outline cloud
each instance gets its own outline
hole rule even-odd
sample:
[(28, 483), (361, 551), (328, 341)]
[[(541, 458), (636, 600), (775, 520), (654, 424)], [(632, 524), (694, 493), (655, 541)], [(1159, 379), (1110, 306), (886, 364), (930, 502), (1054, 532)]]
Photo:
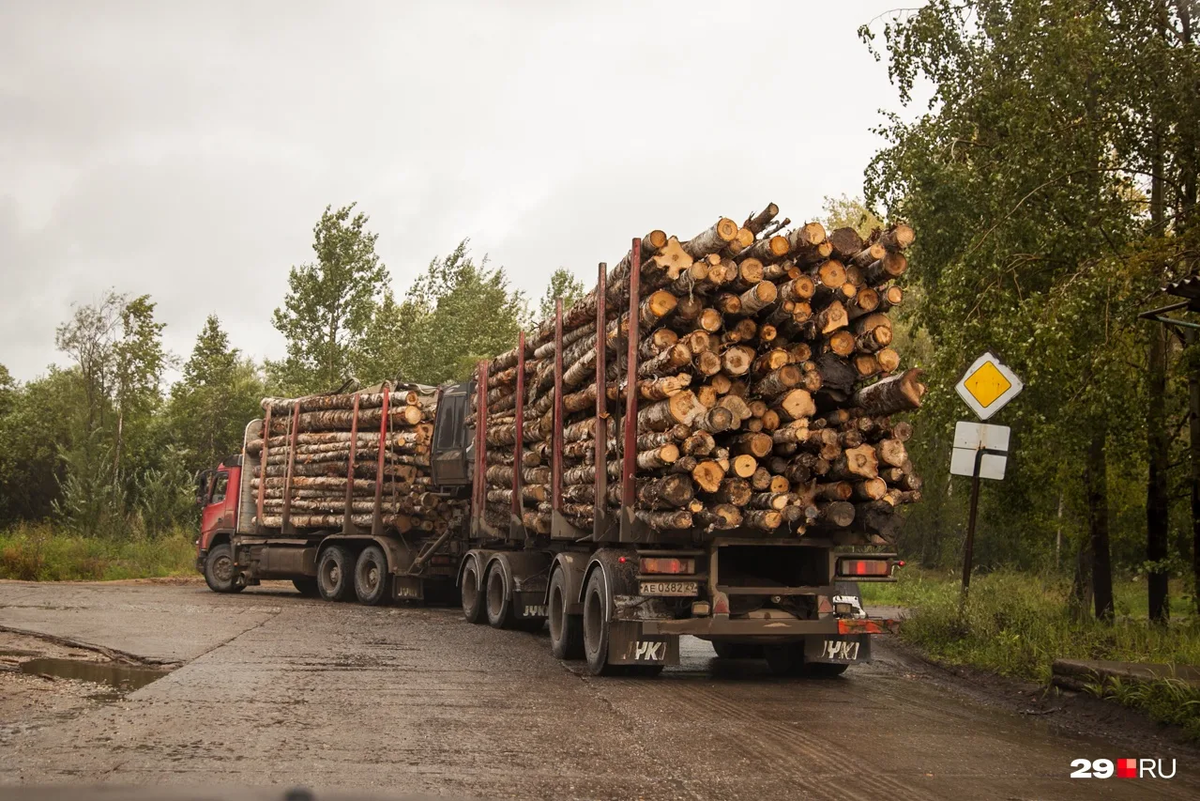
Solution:
[(76, 302), (90, 302), (106, 289), (153, 295), (170, 349), (186, 356), (207, 313), (218, 313), (236, 345), (256, 357), (281, 355), (283, 343), (269, 321), (283, 297), (288, 268), (311, 258), (311, 229), (325, 206), (356, 202), (368, 214), (399, 293), (433, 257), (447, 253), (466, 235), (477, 255), (488, 252), (532, 298), (540, 296), (553, 268), (566, 265), (590, 283), (598, 261), (619, 260), (631, 237), (657, 227), (685, 237), (725, 214), (739, 219), (772, 200), (796, 221), (819, 214), (822, 195), (859, 192), (863, 167), (879, 143), (869, 132), (875, 109), (893, 99), (884, 71), (857, 41), (854, 28), (891, 6), (874, 0), (853, 5), (672, 3), (452, 2), (438, 4), (212, 3), (190, 6), (144, 3), (12, 3), (0, 8), (0, 360), (19, 378), (31, 379), (55, 359), (54, 330)]

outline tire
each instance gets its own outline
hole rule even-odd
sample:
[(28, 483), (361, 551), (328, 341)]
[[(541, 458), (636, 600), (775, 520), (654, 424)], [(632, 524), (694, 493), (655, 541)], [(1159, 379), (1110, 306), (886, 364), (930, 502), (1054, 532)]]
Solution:
[(485, 587), (486, 591), (485, 596), (486, 613), (488, 622), (493, 628), (502, 629), (514, 628), (517, 621), (513, 604), (512, 594), (509, 590), (505, 572), (498, 564), (494, 564), (487, 572)]
[(302, 578), (293, 579), (293, 584), (297, 591), (303, 596), (307, 598), (320, 598), (320, 593), (316, 577), (306, 577)]
[(567, 582), (564, 568), (554, 571), (550, 584), (548, 610), (551, 645), (553, 654), (556, 658), (566, 660), (580, 660), (585, 657), (583, 631), (583, 620), (581, 615), (572, 615), (567, 613)]
[(769, 668), (772, 673), (779, 676), (794, 676), (801, 675), (805, 666), (804, 659), (804, 643), (800, 642), (765, 646), (765, 657)]
[(388, 591), (390, 583), (386, 556), (378, 545), (370, 545), (363, 550), (356, 561), (354, 572), (354, 583), (355, 593), (360, 603), (373, 606), (379, 605), (388, 601)]
[(744, 643), (738, 643), (718, 641), (712, 641), (712, 645), (718, 658), (727, 659), (764, 659), (764, 646)]
[(205, 562), (204, 574), (207, 585), (212, 591), (220, 593), (236, 593), (243, 590), (245, 586), (238, 583), (231, 546), (227, 543), (222, 543), (209, 550)]
[(607, 617), (607, 594), (603, 570), (597, 569), (592, 572), (585, 589), (584, 602), (583, 624), (585, 655), (589, 671), (592, 675), (607, 676), (625, 674), (629, 673), (620, 666), (607, 664), (609, 640), (609, 625)]
[(461, 604), (465, 621), (474, 624), (481, 624), (485, 618), (485, 612), (483, 600), (484, 595), (481, 591), (481, 583), (479, 578), (477, 561), (471, 558), (464, 569), (460, 588)]
[(322, 598), (328, 601), (339, 601), (348, 600), (354, 592), (353, 584), (354, 558), (350, 551), (341, 545), (332, 545), (322, 552), (317, 564), (317, 577), (319, 593)]

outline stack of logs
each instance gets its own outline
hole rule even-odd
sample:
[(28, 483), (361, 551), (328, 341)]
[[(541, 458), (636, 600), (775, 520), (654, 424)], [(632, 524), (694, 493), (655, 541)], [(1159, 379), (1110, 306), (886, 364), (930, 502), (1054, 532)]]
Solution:
[(259, 458), (251, 485), (255, 499), (262, 497), (262, 527), (281, 528), (286, 498), (290, 524), (298, 529), (341, 529), (348, 504), (351, 524), (368, 530), (373, 526), (377, 504), (382, 527), (405, 532), (412, 530), (440, 533), (465, 519), (466, 503), (435, 495), (430, 472), (430, 454), (436, 398), (434, 389), (410, 384), (396, 390), (386, 385), (359, 393), (318, 395), (293, 399), (265, 398), (261, 404), (268, 413), (270, 431), (246, 444), (247, 454)]
[[(630, 253), (607, 273), (605, 328), (608, 412), (614, 416), (607, 433), (607, 509), (617, 510), (621, 496), (623, 430), (618, 430), (626, 392), (628, 332), (638, 326), (635, 517), (657, 531), (753, 529), (779, 536), (822, 535), (840, 544), (885, 544), (894, 541), (898, 506), (919, 500), (921, 483), (905, 450), (912, 425), (893, 416), (918, 407), (924, 390), (918, 370), (900, 371), (900, 355), (891, 347), (893, 327), (888, 312), (903, 302), (904, 290), (893, 282), (908, 268), (904, 250), (915, 238), (912, 228), (900, 223), (863, 238), (851, 227), (828, 232), (817, 222), (790, 228), (773, 203), (740, 225), (727, 217), (686, 242), (654, 230), (640, 241), (640, 302), (634, 323), (629, 320)], [(570, 524), (590, 533), (595, 515), (595, 477), (597, 288), (563, 314), (564, 462), (561, 511)], [(551, 530), (551, 470), (555, 380), (555, 322), (547, 319), (525, 342), (521, 523), (531, 531), (545, 535)], [(511, 521), (518, 353), (515, 349), (487, 363), (486, 524), (506, 532)]]

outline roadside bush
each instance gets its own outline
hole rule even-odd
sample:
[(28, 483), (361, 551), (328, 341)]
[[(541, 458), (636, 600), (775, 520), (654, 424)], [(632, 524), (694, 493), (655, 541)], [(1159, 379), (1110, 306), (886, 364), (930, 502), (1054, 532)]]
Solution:
[[(1164, 627), (1150, 625), (1144, 616), (1123, 615), (1110, 625), (1090, 618), (1080, 620), (1071, 614), (1068, 602), (1069, 586), (1065, 579), (1002, 571), (973, 577), (969, 598), (964, 608), (960, 603), (959, 576), (944, 572), (918, 571), (903, 573), (897, 583), (889, 585), (864, 585), (864, 599), (870, 604), (895, 604), (909, 608), (899, 636), (941, 662), (985, 669), (1005, 676), (1048, 683), (1055, 658), (1094, 659), (1148, 663), (1200, 665), (1200, 625), (1187, 618)], [(1146, 711), (1156, 720), (1184, 725), (1190, 736), (1200, 738), (1200, 695), (1176, 682), (1157, 682), (1094, 689), (1097, 694)], [(1143, 582), (1128, 581), (1118, 587), (1120, 609), (1138, 608), (1136, 593), (1145, 593)]]
[(75, 580), (114, 580), (191, 574), (194, 563), (194, 532), (177, 526), (155, 538), (139, 535), (119, 539), (91, 537), (59, 531), (47, 524), (27, 524), (0, 533), (0, 579), (48, 581)]

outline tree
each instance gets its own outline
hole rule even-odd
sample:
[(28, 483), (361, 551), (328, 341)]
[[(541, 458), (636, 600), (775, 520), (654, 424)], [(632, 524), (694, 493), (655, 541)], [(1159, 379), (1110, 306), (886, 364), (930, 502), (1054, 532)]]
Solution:
[(1135, 406), (1141, 380), (1129, 365), (1138, 361), (1137, 307), (1153, 281), (1122, 258), (1139, 227), (1130, 189), (1139, 165), (1119, 149), (1128, 100), (1117, 87), (1129, 87), (1133, 80), (1112, 53), (1122, 46), (1104, 5), (1078, 0), (981, 0), (972, 3), (935, 0), (921, 10), (891, 19), (884, 28), (891, 77), (906, 104), (919, 77), (933, 86), (930, 111), (910, 123), (893, 116), (881, 131), (890, 141), (867, 169), (866, 202), (913, 223), (919, 233), (912, 260), (920, 265), (915, 278), (928, 299), (916, 316), (935, 342), (935, 390), (925, 417), (931, 432), (947, 427), (957, 412), (945, 391), (974, 355), (990, 347), (1028, 378), (1025, 397), (1002, 412), (1003, 422), (1015, 424), (1024, 450), (1021, 476), (998, 490), (1007, 508), (1025, 509), (1032, 533), (1052, 517), (1048, 487), (1062, 464), (1073, 463), (1088, 485), (1074, 488), (1074, 505), (1086, 513), (1080, 542), (1091, 550), (1097, 615), (1111, 614), (1111, 595), (1105, 596), (1110, 500), (1107, 449), (1123, 443), (1130, 423), (1113, 412)]
[(372, 322), (389, 280), (387, 270), (375, 252), (377, 235), (365, 229), (369, 218), (361, 212), (354, 214), (355, 203), (333, 212), (328, 206), (314, 228), (315, 262), (291, 268), (288, 288), (283, 307), (275, 309), (272, 323), (287, 339), (287, 358), (273, 369), (286, 390), (298, 393), (335, 388), (346, 378), (355, 354)]
[[(75, 306), (72, 318), (57, 329), (57, 346), (74, 359), (84, 401), (83, 423), (71, 434), (69, 450), (61, 452), (60, 497), (54, 501), (56, 508), (67, 523), (83, 533), (118, 531), (115, 521), (123, 517), (127, 499), (136, 495), (141, 470), (154, 455), (149, 439), (153, 416), (161, 400), (160, 381), (169, 359), (160, 339), (164, 324), (154, 321), (155, 303), (146, 295), (132, 297), (109, 290), (98, 303)], [(128, 454), (135, 470), (123, 469)]]
[(165, 414), (172, 440), (181, 450), (179, 460), (189, 474), (214, 465), (221, 459), (240, 450), (244, 426), (261, 413), (259, 402), (266, 391), (258, 369), (232, 346), (216, 315), (209, 315), (197, 338), (191, 355), (183, 367), (181, 380), (172, 387), (170, 402)]
[(882, 222), (865, 204), (861, 198), (852, 198), (844, 194), (837, 197), (826, 196), (824, 200), (825, 217), (820, 221), (829, 232), (844, 227), (854, 228), (864, 239), (874, 230), (883, 226)]
[(162, 345), (161, 334), (165, 324), (155, 322), (153, 314), (156, 304), (151, 301), (148, 295), (142, 295), (124, 303), (120, 311), (120, 333), (112, 347), (114, 384), (113, 401), (116, 413), (116, 429), (114, 441), (114, 471), (119, 474), (127, 420), (146, 421), (161, 399), (160, 386), (163, 372), (168, 362), (168, 356)]
[(551, 277), (548, 287), (539, 304), (539, 320), (547, 320), (552, 319), (555, 312), (556, 298), (562, 298), (564, 310), (569, 308), (586, 294), (587, 290), (583, 282), (567, 269), (560, 267), (555, 270)]
[(52, 505), (59, 493), (59, 481), (63, 478), (61, 453), (70, 449), (74, 433), (82, 429), (81, 382), (77, 371), (52, 368), (49, 374), (22, 385), (12, 382), (9, 389), (0, 392), (0, 463), (0, 526), (20, 520), (44, 519), (53, 512)]
[(521, 292), (510, 288), (504, 267), (490, 268), (486, 254), (477, 265), (469, 254), (465, 238), (447, 257), (433, 259), (398, 304), (386, 296), (359, 354), (360, 372), (375, 379), (398, 377), (403, 380), (431, 384), (465, 379), (477, 361), (513, 347), (520, 329), (529, 323), (525, 297)]

